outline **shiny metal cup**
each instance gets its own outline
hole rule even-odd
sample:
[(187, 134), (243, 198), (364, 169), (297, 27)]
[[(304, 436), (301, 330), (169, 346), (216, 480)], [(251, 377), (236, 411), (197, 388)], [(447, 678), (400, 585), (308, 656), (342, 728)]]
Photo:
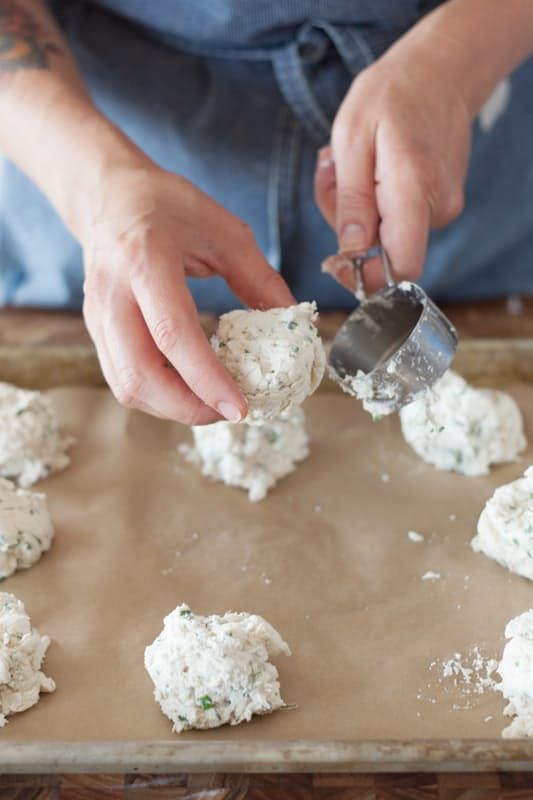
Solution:
[(359, 307), (350, 315), (337, 334), (332, 344), (328, 360), (330, 376), (349, 392), (350, 380), (363, 373), (374, 413), (391, 413), (409, 403), (419, 394), (430, 388), (444, 373), (453, 361), (458, 341), (456, 329), (419, 285), (406, 281), (396, 284), (393, 278), (389, 260), (384, 249), (379, 247), (387, 286), (368, 298), (365, 293), (363, 272), (368, 256), (354, 256), (352, 260), (356, 281), (356, 295), (361, 301)]

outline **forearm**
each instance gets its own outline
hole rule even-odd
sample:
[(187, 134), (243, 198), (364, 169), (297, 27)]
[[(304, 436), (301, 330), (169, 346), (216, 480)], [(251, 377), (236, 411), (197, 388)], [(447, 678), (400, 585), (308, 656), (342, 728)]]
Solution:
[(80, 238), (84, 224), (83, 209), (89, 195), (111, 163), (117, 168), (143, 158), (139, 150), (98, 112), (91, 100), (67, 44), (49, 13), (39, 0), (0, 0), (0, 150), (23, 170), (49, 198), (73, 233)]
[(455, 84), (455, 88), (462, 93), (471, 116), (475, 116), (497, 84), (533, 53), (533, 0), (449, 0), (418, 23), (388, 52), (393, 59), (400, 49), (412, 48), (414, 54), (419, 56), (421, 71), (425, 60), (435, 68), (440, 69), (443, 79)]

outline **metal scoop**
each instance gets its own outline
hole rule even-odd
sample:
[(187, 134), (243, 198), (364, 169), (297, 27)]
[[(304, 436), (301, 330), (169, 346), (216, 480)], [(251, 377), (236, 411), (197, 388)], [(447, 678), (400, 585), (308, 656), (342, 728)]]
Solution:
[(330, 376), (348, 393), (362, 400), (364, 408), (376, 417), (394, 412), (410, 402), (419, 394), (430, 388), (446, 371), (454, 358), (457, 345), (457, 333), (453, 325), (431, 300), (419, 285), (405, 281), (395, 284), (387, 252), (380, 245), (379, 250), (387, 286), (368, 298), (364, 288), (364, 267), (370, 255), (342, 254), (332, 259), (348, 259), (354, 271), (356, 289), (355, 294), (361, 303), (341, 327), (332, 344), (328, 360)]

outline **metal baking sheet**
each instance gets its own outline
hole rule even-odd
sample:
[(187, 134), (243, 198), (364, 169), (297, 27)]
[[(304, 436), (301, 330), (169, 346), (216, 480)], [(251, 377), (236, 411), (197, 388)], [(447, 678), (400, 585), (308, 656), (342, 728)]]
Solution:
[[(243, 492), (210, 483), (181, 460), (175, 445), (190, 435), (184, 428), (121, 409), (104, 389), (62, 388), (52, 390), (66, 428), (77, 436), (71, 468), (39, 485), (48, 496), (57, 531), (53, 548), (33, 569), (13, 575), (1, 586), (24, 600), (35, 625), (54, 639), (44, 669), (57, 680), (58, 690), (27, 712), (13, 717), (0, 734), (0, 769), (5, 772), (174, 771), (355, 771), (468, 770), (527, 769), (533, 758), (533, 742), (501, 740), (503, 698), (492, 691), (471, 699), (467, 708), (453, 709), (465, 698), (439, 683), (430, 663), (478, 645), (486, 656), (500, 657), (506, 620), (533, 605), (533, 586), (468, 548), (479, 511), (496, 486), (516, 478), (533, 459), (532, 445), (519, 463), (498, 467), (487, 477), (468, 479), (425, 466), (401, 439), (397, 418), (374, 424), (353, 399), (323, 391), (306, 403), (313, 454), (261, 504), (250, 504)], [(162, 616), (183, 600), (200, 613), (246, 610), (263, 614), (289, 641), (294, 656), (277, 660), (285, 700), (299, 707), (235, 727), (175, 736), (151, 697), (152, 687), (142, 665), (143, 648), (160, 631)], [(533, 383), (509, 384), (525, 415), (529, 439), (533, 439)], [(410, 528), (425, 533), (426, 543), (414, 544), (406, 537)], [(442, 573), (435, 583), (420, 580), (428, 569)], [(510, 362), (498, 374), (516, 376)], [(506, 344), (496, 358), (517, 352)], [(471, 363), (480, 364), (479, 347)]]

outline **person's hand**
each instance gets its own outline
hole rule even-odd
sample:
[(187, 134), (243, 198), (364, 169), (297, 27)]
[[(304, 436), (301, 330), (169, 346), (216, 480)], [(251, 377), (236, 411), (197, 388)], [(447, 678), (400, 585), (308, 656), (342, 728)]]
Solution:
[[(340, 251), (364, 252), (375, 244), (378, 236), (390, 256), (395, 276), (399, 279), (416, 279), (422, 272), (430, 227), (443, 226), (459, 215), (463, 207), (463, 190), (470, 146), (471, 115), (444, 57), (409, 47), (399, 42), (390, 52), (356, 77), (338, 112), (332, 130), (331, 146), (319, 152), (315, 180), (315, 198), (325, 218), (337, 232)], [(370, 292), (384, 284), (383, 271), (374, 257), (365, 268), (365, 284)], [(353, 289), (353, 272), (342, 268), (342, 259), (337, 259), (341, 274), (333, 275), (349, 289)], [(334, 273), (335, 258), (323, 268)]]
[(91, 205), (82, 239), (86, 274), (84, 309), (85, 322), (96, 346), (104, 376), (116, 397), (123, 405), (189, 424), (206, 424), (221, 418), (237, 421), (247, 414), (246, 398), (215, 355), (199, 323), (196, 307), (186, 285), (186, 276), (205, 277), (221, 275), (243, 302), (255, 308), (285, 306), (295, 302), (283, 279), (263, 258), (248, 226), (184, 179), (149, 164), (141, 169), (123, 169), (109, 175)]

